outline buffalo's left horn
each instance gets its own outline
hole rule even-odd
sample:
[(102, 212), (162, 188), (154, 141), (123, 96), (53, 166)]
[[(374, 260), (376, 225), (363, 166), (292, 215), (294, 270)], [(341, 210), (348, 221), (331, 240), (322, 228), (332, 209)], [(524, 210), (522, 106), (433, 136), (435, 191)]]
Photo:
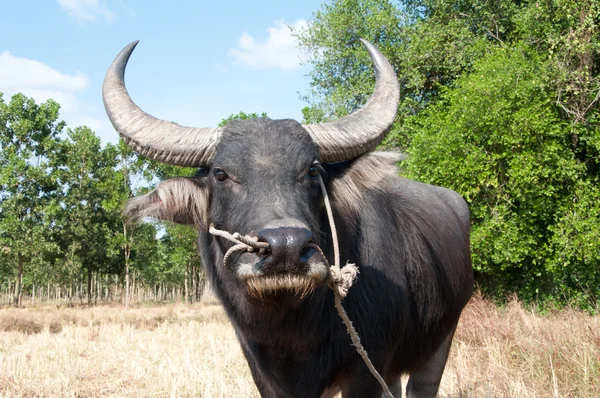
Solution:
[(195, 128), (182, 126), (175, 123), (157, 119), (141, 110), (130, 98), (124, 83), (124, 75), (127, 61), (139, 41), (134, 41), (124, 48), (115, 59), (107, 71), (102, 88), (104, 105), (109, 118), (114, 127), (128, 145), (141, 154), (155, 160), (179, 166), (192, 167), (198, 167), (208, 164), (214, 153), (214, 149), (221, 133), (221, 128)]
[(376, 78), (375, 90), (368, 102), (360, 109), (346, 116), (331, 122), (303, 125), (319, 148), (320, 154), (320, 161), (325, 163), (345, 160), (355, 158), (375, 148), (385, 137), (395, 119), (399, 102), (399, 82), (393, 68), (387, 60), (374, 45), (365, 40), (360, 39), (367, 49), (374, 66)]

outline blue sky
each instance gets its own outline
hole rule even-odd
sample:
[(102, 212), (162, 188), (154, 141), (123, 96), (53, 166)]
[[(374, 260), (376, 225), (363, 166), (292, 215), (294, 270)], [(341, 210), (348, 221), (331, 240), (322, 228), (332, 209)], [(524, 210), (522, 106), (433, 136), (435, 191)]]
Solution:
[(141, 108), (157, 117), (187, 125), (203, 127), (215, 126), (222, 119), (236, 112), (267, 112), (271, 118), (293, 118), (300, 121), (303, 104), (297, 94), (307, 92), (309, 67), (300, 65), (301, 56), (285, 24), (301, 27), (321, 5), (322, 0), (305, 0), (301, 2), (275, 1), (213, 1), (105, 0), (32, 0), (3, 2), (0, 18), (3, 33), (0, 37), (0, 90), (7, 101), (15, 92), (22, 92), (38, 101), (53, 98), (62, 104), (61, 117), (72, 127), (85, 124), (93, 128), (105, 142), (116, 142), (117, 136), (105, 115), (101, 99), (101, 84), (106, 70), (118, 52), (131, 41), (140, 40), (127, 68), (126, 81), (130, 96)]

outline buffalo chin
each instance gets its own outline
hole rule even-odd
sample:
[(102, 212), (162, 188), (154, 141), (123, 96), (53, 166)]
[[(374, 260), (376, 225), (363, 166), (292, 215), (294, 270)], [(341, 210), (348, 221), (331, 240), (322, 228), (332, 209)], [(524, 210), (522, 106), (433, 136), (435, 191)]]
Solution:
[(257, 299), (264, 300), (275, 295), (290, 293), (303, 298), (310, 294), (318, 287), (328, 280), (330, 276), (328, 266), (325, 262), (319, 261), (314, 261), (309, 263), (306, 273), (287, 272), (281, 273), (269, 273), (265, 274), (257, 265), (257, 263), (243, 263), (238, 266), (236, 272), (237, 276), (246, 286), (249, 294)]
[(249, 294), (257, 299), (264, 300), (266, 296), (276, 295), (279, 293), (291, 293), (302, 298), (312, 293), (325, 279), (318, 275), (314, 275), (291, 274), (275, 274), (251, 277), (245, 280), (246, 286)]

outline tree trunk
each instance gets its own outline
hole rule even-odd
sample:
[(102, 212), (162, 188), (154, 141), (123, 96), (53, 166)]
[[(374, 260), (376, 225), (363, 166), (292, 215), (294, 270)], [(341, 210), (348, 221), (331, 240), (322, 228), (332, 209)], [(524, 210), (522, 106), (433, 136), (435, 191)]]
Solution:
[(75, 282), (74, 278), (71, 274), (70, 281), (70, 282), (68, 290), (69, 301), (69, 305), (71, 305), (73, 304), (73, 300), (74, 294), (73, 296)]
[(14, 304), (16, 307), (20, 307), (22, 303), (22, 289), (23, 271), (23, 267), (24, 261), (23, 257), (19, 252), (18, 257), (18, 263), (17, 276), (15, 284), (14, 300)]
[(197, 303), (200, 302), (204, 291), (205, 283), (204, 277), (199, 268), (196, 268), (195, 277), (196, 284), (195, 291), (195, 300)]
[(136, 284), (136, 275), (135, 271), (131, 274), (130, 293), (129, 295), (130, 305), (132, 301), (135, 301), (135, 293), (134, 295)]
[(92, 304), (92, 270), (90, 266), (88, 266), (87, 283), (87, 302), (88, 306), (91, 306)]
[(98, 305), (98, 298), (100, 295), (100, 273), (96, 272), (94, 274), (94, 279), (96, 288), (94, 290), (94, 305)]
[(189, 263), (186, 263), (185, 271), (184, 288), (184, 300), (186, 304), (189, 302), (189, 267), (190, 269)]
[(125, 307), (128, 308), (130, 303), (129, 268), (130, 248), (127, 239), (128, 239), (127, 232), (127, 223), (123, 221), (124, 248), (125, 264)]
[(192, 282), (191, 289), (191, 302), (193, 303), (197, 301), (197, 269), (195, 263), (191, 266), (191, 284)]

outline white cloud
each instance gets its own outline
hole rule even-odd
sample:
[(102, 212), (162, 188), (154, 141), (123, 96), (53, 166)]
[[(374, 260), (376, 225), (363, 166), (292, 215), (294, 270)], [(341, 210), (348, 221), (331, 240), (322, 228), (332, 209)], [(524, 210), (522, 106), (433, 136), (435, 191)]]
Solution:
[(6, 51), (0, 54), (0, 84), (4, 87), (34, 87), (40, 89), (54, 89), (58, 88), (70, 91), (82, 90), (88, 87), (89, 83), (88, 77), (80, 73), (73, 75), (65, 75), (38, 61), (15, 56)]
[(85, 124), (94, 129), (100, 129), (102, 124), (100, 120), (85, 114), (85, 106), (76, 93), (86, 90), (90, 84), (87, 76), (81, 73), (71, 75), (62, 73), (41, 62), (13, 55), (8, 52), (1, 52), (0, 57), (0, 91), (3, 95), (5, 101), (9, 101), (13, 94), (20, 93), (33, 98), (39, 103), (52, 98), (61, 105), (61, 117), (72, 127)]
[(78, 23), (82, 24), (93, 21), (100, 15), (110, 22), (115, 15), (105, 6), (98, 3), (98, 0), (57, 0), (63, 10), (67, 12), (68, 15), (76, 19)]
[(264, 69), (293, 69), (300, 66), (302, 54), (298, 47), (297, 42), (290, 29), (290, 26), (295, 31), (303, 30), (307, 24), (306, 20), (300, 19), (289, 26), (283, 21), (277, 21), (274, 26), (267, 28), (268, 38), (263, 41), (257, 40), (245, 31), (240, 38), (238, 48), (230, 49), (230, 54), (234, 56), (236, 60), (241, 63), (255, 68)]

